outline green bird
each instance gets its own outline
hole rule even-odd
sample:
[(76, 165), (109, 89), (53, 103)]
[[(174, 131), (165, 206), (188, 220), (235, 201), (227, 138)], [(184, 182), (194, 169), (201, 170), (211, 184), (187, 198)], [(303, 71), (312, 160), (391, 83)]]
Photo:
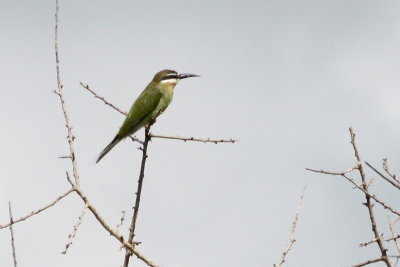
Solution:
[(163, 113), (170, 103), (172, 99), (175, 86), (180, 80), (191, 77), (199, 77), (199, 75), (185, 73), (183, 74), (179, 74), (175, 71), (171, 70), (163, 70), (155, 74), (154, 78), (134, 102), (127, 116), (114, 139), (111, 142), (100, 154), (96, 162), (97, 163), (116, 145), (123, 139), (131, 135)]

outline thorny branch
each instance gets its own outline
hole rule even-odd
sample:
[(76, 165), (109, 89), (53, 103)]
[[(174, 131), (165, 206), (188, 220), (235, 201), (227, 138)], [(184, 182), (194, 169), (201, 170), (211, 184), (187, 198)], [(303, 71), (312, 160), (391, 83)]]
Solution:
[[(394, 240), (396, 247), (399, 253), (400, 253), (400, 245), (398, 241), (398, 240), (400, 237), (400, 235), (396, 235), (394, 228), (394, 224), (398, 222), (400, 218), (400, 217), (398, 217), (393, 221), (392, 221), (389, 213), (387, 214), (388, 216), (389, 227), (390, 229), (392, 234), (392, 238), (390, 238), (390, 240)], [(387, 241), (389, 240), (384, 240)]]
[[(136, 197), (133, 216), (131, 221), (131, 225), (129, 229), (129, 233), (130, 231), (128, 242), (132, 243), (135, 233), (136, 222), (138, 214), (140, 204), (142, 187), (143, 183), (145, 166), (147, 157), (147, 150), (148, 144), (151, 139), (151, 137), (149, 133), (151, 124), (150, 122), (150, 125), (146, 126), (145, 131), (145, 140), (141, 149), (142, 151), (142, 159), (140, 172), (138, 181), (138, 185), (136, 193)], [(129, 265), (129, 261), (132, 254), (131, 252), (127, 250), (125, 254), (124, 265), (122, 266), (126, 267)]]
[(64, 250), (60, 253), (65, 254), (66, 254), (69, 247), (72, 243), (73, 239), (74, 238), (79, 227), (82, 222), (84, 216), (88, 207), (86, 204), (80, 216), (79, 217), (78, 222), (74, 225), (73, 230), (73, 232), (69, 235), (69, 239), (66, 245)]
[(151, 266), (157, 266), (142, 255), (130, 244), (124, 241), (123, 237), (120, 235), (109, 226), (99, 214), (96, 209), (92, 206), (80, 187), (79, 178), (75, 156), (74, 148), (73, 146), (74, 138), (72, 134), (72, 127), (69, 120), (63, 96), (63, 88), (61, 84), (59, 63), (58, 42), (58, 12), (59, 8), (58, 4), (58, 0), (56, 0), (55, 29), (55, 47), (56, 65), (57, 79), (58, 91), (54, 91), (60, 98), (61, 104), (65, 119), (68, 132), (68, 140), (70, 151), (70, 157), (72, 162), (73, 168), (73, 175), (75, 179), (75, 184), (72, 183), (67, 172), (67, 178), (71, 185), (73, 189), (81, 198), (84, 202), (86, 207), (89, 209), (99, 222), (110, 234), (116, 238), (128, 249), (134, 254), (148, 265)]
[(94, 95), (94, 97), (99, 99), (104, 102), (104, 104), (108, 105), (119, 112), (120, 113), (126, 116), (127, 116), (127, 112), (123, 111), (114, 105), (107, 101), (104, 97), (99, 95), (90, 88), (89, 85), (84, 84), (81, 82), (80, 81), (80, 85)]
[(65, 197), (69, 194), (75, 190), (72, 188), (70, 189), (62, 195), (58, 197), (52, 202), (45, 206), (35, 211), (33, 211), (29, 214), (18, 219), (13, 221), (11, 224), (11, 222), (7, 224), (3, 225), (0, 225), (0, 229), (2, 229), (10, 226), (13, 224), (15, 224), (25, 220), (32, 216), (37, 214), (51, 207), (57, 203), (59, 201)]
[(396, 175), (391, 173), (389, 170), (388, 163), (387, 164), (387, 159), (385, 159), (387, 158), (383, 159), (383, 167), (387, 174), (392, 177), (395, 181), (400, 184), (400, 181)]
[(172, 140), (181, 140), (185, 142), (188, 141), (193, 141), (207, 143), (216, 143), (214, 144), (221, 143), (233, 143), (237, 142), (237, 140), (231, 139), (227, 140), (223, 139), (212, 139), (208, 138), (204, 139), (191, 137), (182, 137), (170, 136), (151, 134), (150, 132), (150, 136), (153, 138), (174, 139)]
[(314, 172), (324, 174), (339, 176), (342, 176), (350, 182), (358, 189), (373, 199), (379, 204), (385, 208), (386, 209), (395, 214), (400, 216), (400, 212), (394, 209), (390, 206), (388, 205), (384, 202), (380, 200), (374, 195), (372, 195), (368, 192), (363, 189), (363, 187), (356, 183), (353, 179), (349, 177), (344, 174), (345, 172), (340, 173), (338, 172), (332, 172), (321, 170), (316, 170), (308, 168), (305, 169), (312, 172)]
[(74, 147), (73, 142), (75, 138), (72, 133), (72, 129), (68, 115), (66, 109), (66, 107), (63, 95), (63, 85), (61, 84), (60, 69), (59, 53), (58, 46), (58, 19), (59, 9), (58, 0), (56, 0), (55, 26), (55, 48), (56, 66), (57, 80), (57, 84), (58, 90), (53, 92), (59, 96), (63, 113), (65, 118), (66, 126), (68, 133), (68, 140), (70, 152), (70, 158), (72, 162), (73, 171), (73, 175), (75, 179), (75, 184), (79, 187), (79, 177), (77, 169), (77, 164), (75, 156)]
[[(352, 168), (347, 171), (341, 173), (327, 172), (322, 170), (320, 171), (306, 168), (307, 170), (315, 172), (333, 175), (339, 175), (345, 178), (353, 184), (360, 190), (364, 192), (366, 200), (365, 206), (368, 208), (369, 216), (373, 232), (375, 238), (370, 242), (376, 242), (378, 245), (381, 253), (381, 257), (356, 265), (354, 266), (363, 266), (372, 263), (376, 262), (381, 261), (385, 262), (388, 267), (391, 267), (391, 263), (387, 254), (387, 249), (383, 245), (382, 238), (379, 233), (374, 214), (373, 209), (373, 205), (371, 199), (373, 199), (378, 203), (390, 210), (394, 213), (398, 214), (398, 212), (388, 206), (373, 195), (369, 194), (369, 186), (366, 180), (366, 177), (359, 153), (358, 149), (355, 142), (355, 134), (350, 126), (349, 130), (351, 137), (351, 143), (353, 147), (354, 153), (357, 160), (357, 164)], [(357, 184), (354, 180), (345, 174), (348, 173), (356, 169), (357, 169), (360, 175), (362, 180), (361, 185)], [(365, 163), (371, 167), (368, 163)]]
[[(371, 202), (371, 197), (369, 194), (365, 194), (366, 201), (366, 205), (368, 209), (373, 233), (374, 233), (376, 240), (377, 238), (377, 243), (381, 252), (381, 257), (388, 267), (390, 267), (391, 263), (388, 257), (387, 256), (387, 250), (383, 245), (383, 243), (378, 230), (375, 218), (373, 211), (373, 205)], [(365, 192), (368, 192), (368, 188), (363, 167), (361, 163), (361, 159), (359, 155), (358, 149), (355, 142), (355, 134), (350, 126), (349, 130), (351, 135), (351, 143), (353, 147), (355, 154), (356, 157), (359, 164), (359, 168), (358, 168), (362, 181), (362, 186)]]
[(11, 238), (11, 242), (13, 258), (14, 267), (18, 266), (17, 265), (16, 253), (15, 246), (14, 233), (12, 225), (13, 225), (12, 211), (11, 206), (11, 202), (9, 202), (9, 209), (10, 225), (9, 229), (10, 229)]
[(295, 218), (292, 224), (293, 224), (291, 232), (291, 235), (289, 243), (285, 251), (284, 251), (280, 261), (278, 264), (274, 264), (274, 267), (280, 267), (285, 261), (286, 256), (290, 250), (292, 246), (296, 240), (295, 240), (294, 236), (297, 224), (299, 215), (303, 200), (306, 188), (306, 184), (303, 188), (302, 192), (297, 209)]

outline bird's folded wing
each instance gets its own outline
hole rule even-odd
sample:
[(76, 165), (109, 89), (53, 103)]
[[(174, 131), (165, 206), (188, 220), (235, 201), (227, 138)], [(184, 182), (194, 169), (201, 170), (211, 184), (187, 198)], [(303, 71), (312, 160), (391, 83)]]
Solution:
[(118, 136), (125, 137), (135, 132), (145, 125), (152, 119), (153, 113), (157, 114), (156, 113), (156, 109), (161, 99), (162, 94), (158, 89), (154, 88), (154, 89), (145, 90), (137, 99), (132, 106), (125, 120), (118, 133)]

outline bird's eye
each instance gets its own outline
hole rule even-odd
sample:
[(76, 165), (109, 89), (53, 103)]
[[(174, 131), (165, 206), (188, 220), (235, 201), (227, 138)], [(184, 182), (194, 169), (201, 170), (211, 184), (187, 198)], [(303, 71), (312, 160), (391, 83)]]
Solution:
[(178, 75), (174, 73), (170, 74), (168, 74), (163, 77), (162, 76), (162, 80), (163, 80), (178, 79)]

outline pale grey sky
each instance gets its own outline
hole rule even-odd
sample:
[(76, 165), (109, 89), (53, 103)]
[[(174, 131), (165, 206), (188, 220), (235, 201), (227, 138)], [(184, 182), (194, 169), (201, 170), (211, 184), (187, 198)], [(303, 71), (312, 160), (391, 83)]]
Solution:
[[(76, 139), (75, 146), (82, 188), (109, 224), (116, 227), (122, 210), (128, 211), (123, 230), (126, 234), (131, 216), (141, 156), (136, 144), (127, 140), (116, 147), (96, 166), (93, 161), (100, 151), (110, 142), (123, 120), (123, 116), (95, 99), (80, 86), (79, 82), (88, 83), (96, 92), (126, 111), (156, 72), (165, 68), (199, 74), (203, 77), (184, 80), (176, 87), (173, 103), (152, 128), (153, 133), (170, 135), (239, 139), (239, 143), (218, 145), (161, 140), (151, 141), (136, 234), (140, 251), (160, 266), (270, 266), (278, 261), (289, 240), (292, 223), (303, 184), (308, 185), (296, 233), (296, 242), (284, 266), (348, 266), (379, 256), (377, 247), (358, 248), (358, 244), (373, 239), (367, 211), (362, 205), (364, 197), (343, 179), (306, 172), (306, 167), (339, 171), (352, 167), (355, 163), (348, 130), (353, 125), (362, 158), (380, 168), (382, 158), (388, 158), (394, 172), (399, 173), (400, 90), (400, 25), (399, 21), (400, 5), (399, 1), (190, 1), (64, 1), (60, 0), (59, 43), (62, 81), (68, 110)], [(0, 120), (4, 129), (0, 132), (0, 225), (8, 221), (8, 201), (12, 202), (15, 219), (47, 203), (69, 188), (64, 173), (71, 168), (69, 161), (56, 158), (67, 153), (66, 131), (58, 97), (51, 92), (56, 86), (54, 47), (54, 22), (55, 0), (18, 1), (2, 0), (0, 12)], [(19, 266), (122, 266), (124, 252), (119, 250), (120, 244), (108, 235), (91, 214), (87, 214), (67, 255), (61, 255), (68, 237), (82, 210), (82, 202), (77, 196), (70, 196), (49, 210), (14, 227)], [(0, 266), (12, 266), (9, 230), (0, 230)], [(399, 193), (377, 181), (371, 188), (388, 203), (399, 203)], [(377, 209), (380, 231), (388, 233), (386, 213)], [(145, 266), (135, 261), (135, 266)]]

